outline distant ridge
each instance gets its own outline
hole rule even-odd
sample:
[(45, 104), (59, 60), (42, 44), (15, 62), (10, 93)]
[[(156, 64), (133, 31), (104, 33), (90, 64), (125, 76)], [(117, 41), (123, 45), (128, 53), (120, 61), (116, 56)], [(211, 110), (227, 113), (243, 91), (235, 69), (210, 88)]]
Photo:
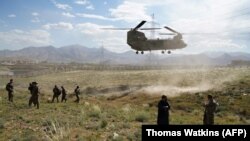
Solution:
[(29, 47), (18, 50), (12, 51), (8, 50), (4, 50), (0, 51), (0, 60), (28, 60), (36, 62), (42, 62), (44, 61), (54, 63), (69, 63), (74, 62), (78, 63), (113, 64), (136, 65), (143, 65), (147, 64), (152, 65), (226, 65), (230, 64), (232, 60), (250, 60), (250, 53), (236, 52), (229, 53), (223, 52), (210, 52), (198, 54), (192, 54), (188, 55), (188, 54), (183, 55), (179, 54), (170, 54), (172, 55), (164, 54), (165, 55), (149, 54), (142, 55), (140, 54), (136, 55), (134, 51), (130, 51), (122, 53), (118, 53), (112, 52), (108, 50), (100, 48), (89, 48), (84, 46), (78, 45), (69, 45), (71, 46), (66, 46), (58, 48), (52, 46), (36, 47)]

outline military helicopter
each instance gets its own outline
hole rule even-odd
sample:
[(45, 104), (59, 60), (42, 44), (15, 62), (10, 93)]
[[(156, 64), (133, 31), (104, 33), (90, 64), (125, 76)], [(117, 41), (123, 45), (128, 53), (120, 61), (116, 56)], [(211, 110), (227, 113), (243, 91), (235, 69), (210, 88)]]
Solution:
[(170, 50), (181, 49), (186, 47), (187, 45), (182, 39), (182, 34), (166, 26), (164, 28), (174, 33), (166, 33), (163, 35), (176, 35), (171, 39), (147, 39), (147, 38), (143, 32), (137, 31), (140, 30), (151, 30), (162, 29), (160, 28), (139, 28), (141, 27), (147, 22), (145, 21), (141, 21), (136, 27), (131, 29), (125, 28), (105, 28), (103, 29), (116, 30), (129, 30), (127, 33), (127, 43), (132, 49), (136, 50), (136, 54), (138, 54), (140, 50), (141, 54), (144, 54), (144, 51), (150, 51), (157, 50), (161, 50), (163, 55), (168, 49), (168, 54), (172, 53), (171, 52)]

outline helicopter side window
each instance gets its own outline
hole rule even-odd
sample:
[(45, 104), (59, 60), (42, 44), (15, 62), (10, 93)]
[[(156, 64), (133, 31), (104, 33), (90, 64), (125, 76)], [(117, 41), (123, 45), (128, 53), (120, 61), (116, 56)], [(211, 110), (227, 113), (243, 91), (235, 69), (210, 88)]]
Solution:
[(145, 41), (146, 40), (148, 39), (144, 36), (145, 35), (139, 34), (137, 35), (137, 39)]

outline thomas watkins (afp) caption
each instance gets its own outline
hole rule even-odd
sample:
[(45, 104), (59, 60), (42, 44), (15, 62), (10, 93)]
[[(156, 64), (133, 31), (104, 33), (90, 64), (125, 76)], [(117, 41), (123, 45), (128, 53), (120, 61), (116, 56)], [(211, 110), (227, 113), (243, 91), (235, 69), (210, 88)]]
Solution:
[[(183, 129), (184, 131), (184, 136), (219, 136), (219, 131), (210, 131), (207, 129), (205, 130), (201, 129), (197, 130), (191, 129)], [(180, 131), (156, 131), (153, 129), (146, 129), (148, 137), (149, 136), (182, 136), (182, 131), (178, 130)]]

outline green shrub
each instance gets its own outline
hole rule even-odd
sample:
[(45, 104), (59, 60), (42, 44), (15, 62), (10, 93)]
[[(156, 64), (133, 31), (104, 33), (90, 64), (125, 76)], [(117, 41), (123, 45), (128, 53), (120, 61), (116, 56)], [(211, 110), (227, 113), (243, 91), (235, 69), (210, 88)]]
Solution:
[(150, 117), (148, 113), (146, 112), (140, 112), (136, 115), (135, 120), (139, 122), (144, 122), (148, 121)]
[(68, 124), (64, 124), (60, 123), (56, 120), (52, 120), (47, 122), (48, 123), (47, 125), (45, 124), (43, 125), (46, 125), (44, 129), (44, 136), (48, 139), (46, 140), (57, 141), (66, 140), (70, 138), (70, 129)]
[(90, 111), (89, 112), (89, 116), (91, 117), (100, 118), (101, 114), (101, 110), (99, 106), (98, 105), (94, 105)]
[(0, 129), (4, 129), (5, 120), (1, 118), (0, 119)]
[(105, 128), (108, 124), (108, 123), (106, 120), (102, 120), (100, 124), (101, 129), (102, 128)]

